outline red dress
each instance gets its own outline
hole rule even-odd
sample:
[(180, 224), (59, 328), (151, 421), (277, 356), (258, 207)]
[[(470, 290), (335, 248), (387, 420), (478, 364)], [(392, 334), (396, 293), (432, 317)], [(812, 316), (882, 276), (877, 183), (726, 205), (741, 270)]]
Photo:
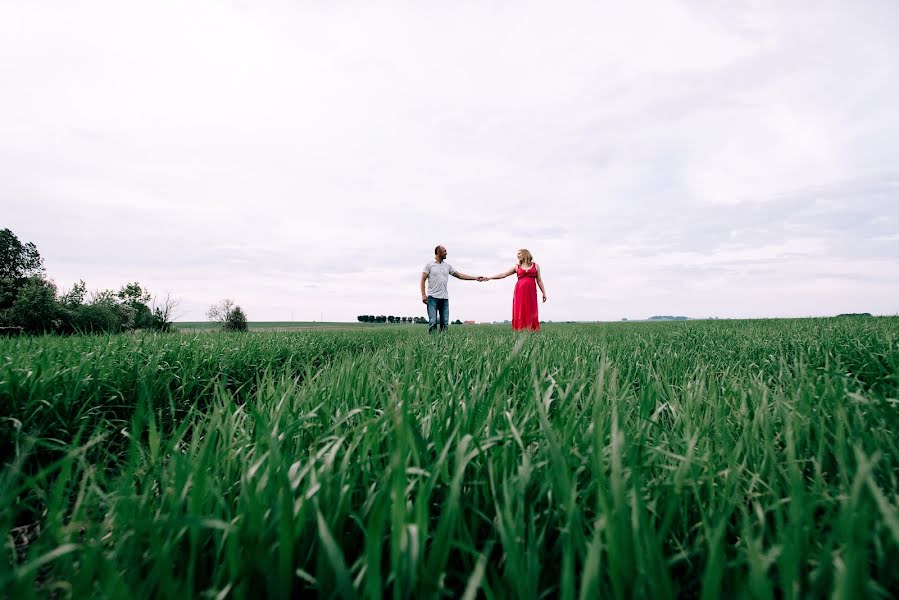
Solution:
[(518, 280), (513, 293), (512, 324), (512, 330), (530, 330), (539, 331), (540, 327), (538, 315), (537, 288), (536, 282), (538, 265), (534, 262), (529, 270), (524, 270), (520, 265), (516, 268)]

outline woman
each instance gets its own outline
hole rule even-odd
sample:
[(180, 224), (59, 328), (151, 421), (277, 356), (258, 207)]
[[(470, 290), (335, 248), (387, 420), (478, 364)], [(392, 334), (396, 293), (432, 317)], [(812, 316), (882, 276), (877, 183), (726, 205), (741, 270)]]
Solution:
[(517, 252), (517, 264), (505, 272), (488, 278), (492, 280), (505, 278), (513, 274), (517, 274), (518, 280), (513, 294), (512, 325), (513, 330), (528, 330), (539, 331), (540, 328), (536, 290), (538, 286), (542, 294), (542, 301), (546, 302), (547, 298), (539, 267), (533, 260), (531, 253), (526, 249), (522, 249)]

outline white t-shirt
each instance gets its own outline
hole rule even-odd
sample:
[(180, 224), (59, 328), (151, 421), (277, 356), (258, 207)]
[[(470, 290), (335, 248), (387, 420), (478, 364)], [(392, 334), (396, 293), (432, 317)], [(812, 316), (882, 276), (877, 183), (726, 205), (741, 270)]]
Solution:
[(439, 263), (435, 260), (427, 263), (423, 269), (423, 273), (428, 274), (427, 283), (427, 295), (435, 298), (448, 299), (448, 277), (457, 271), (446, 261)]

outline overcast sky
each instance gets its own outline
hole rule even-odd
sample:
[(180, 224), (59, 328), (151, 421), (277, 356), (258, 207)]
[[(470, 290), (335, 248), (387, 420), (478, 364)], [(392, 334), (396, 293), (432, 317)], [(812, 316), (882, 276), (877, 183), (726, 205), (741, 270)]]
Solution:
[[(61, 292), (83, 278), (90, 289), (116, 288), (135, 279), (155, 293), (180, 297), (182, 320), (201, 320), (210, 303), (232, 297), (253, 320), (354, 320), (357, 314), (421, 315), (419, 276), (438, 242), (447, 246), (449, 263), (468, 275), (495, 274), (512, 266), (517, 248), (529, 248), (541, 266), (549, 297), (540, 318), (551, 320), (612, 320), (670, 314), (704, 317), (812, 316), (848, 312), (899, 314), (899, 4), (893, 0), (825, 1), (480, 2), (88, 1), (0, 0), (0, 225), (36, 244)], [(513, 277), (496, 283), (450, 281), (451, 317), (484, 321), (510, 318)]]

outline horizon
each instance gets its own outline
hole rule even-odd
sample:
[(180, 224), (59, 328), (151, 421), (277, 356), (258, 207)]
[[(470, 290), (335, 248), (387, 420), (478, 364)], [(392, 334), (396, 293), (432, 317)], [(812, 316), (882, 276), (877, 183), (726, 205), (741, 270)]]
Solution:
[[(117, 289), (135, 280), (155, 295), (180, 299), (179, 321), (199, 322), (209, 307), (227, 297), (243, 307), (251, 322), (309, 321), (353, 322), (358, 314), (425, 316), (418, 292), (420, 272), (438, 243), (447, 246), (449, 264), (469, 275), (493, 275), (510, 267), (519, 248), (529, 248), (542, 269), (549, 301), (539, 306), (541, 321), (612, 322), (662, 314), (739, 319), (823, 317), (846, 313), (899, 314), (899, 42), (899, 4), (875, 0), (850, 5), (831, 0), (807, 7), (764, 1), (747, 8), (704, 2), (521, 4), (314, 3), (213, 1), (184, 5), (167, 0), (147, 5), (12, 1), (0, 7), (0, 75), (7, 84), (0, 100), (0, 226), (36, 245), (61, 293), (82, 279), (90, 290)], [(490, 322), (510, 320), (513, 277), (497, 282), (450, 281), (450, 319)]]
[[(899, 318), (899, 314), (874, 314), (866, 312), (861, 312), (830, 315), (823, 315), (799, 317), (694, 317), (684, 315), (672, 316), (665, 316), (657, 315), (641, 318), (631, 318), (623, 317), (619, 319), (603, 320), (545, 320), (541, 318), (541, 323), (558, 324), (590, 324), (636, 322), (698, 321), (717, 320), (724, 321), (731, 320), (735, 321), (770, 320), (787, 320), (820, 319), (856, 317), (869, 318)], [(351, 321), (301, 321), (297, 320), (279, 321), (262, 321), (248, 320), (249, 325), (270, 324), (276, 325), (283, 324), (346, 324), (401, 325), (421, 325), (427, 323), (388, 323), (360, 323), (357, 318)], [(512, 324), (510, 319), (491, 321), (476, 321), (461, 319), (461, 324), (492, 325)], [(175, 319), (172, 323), (178, 325), (210, 324), (216, 326), (221, 324), (217, 321), (206, 320), (194, 321)], [(393, 316), (403, 318), (400, 314)]]

